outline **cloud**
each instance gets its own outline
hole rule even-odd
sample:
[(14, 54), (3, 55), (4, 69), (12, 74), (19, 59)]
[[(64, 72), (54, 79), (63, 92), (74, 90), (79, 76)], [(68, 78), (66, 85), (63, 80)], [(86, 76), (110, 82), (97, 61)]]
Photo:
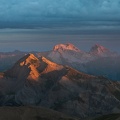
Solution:
[(0, 0), (0, 20), (12, 21), (25, 20), (39, 20), (47, 18), (49, 19), (52, 18), (81, 18), (95, 18), (95, 19), (103, 17), (101, 18), (105, 19), (109, 18), (114, 19), (119, 19), (120, 13), (120, 0)]

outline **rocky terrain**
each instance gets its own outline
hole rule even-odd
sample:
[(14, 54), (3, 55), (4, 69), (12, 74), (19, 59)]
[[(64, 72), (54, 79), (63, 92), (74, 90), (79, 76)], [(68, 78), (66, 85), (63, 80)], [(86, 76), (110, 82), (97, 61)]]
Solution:
[(103, 77), (97, 77), (80, 72), (70, 67), (57, 64), (53, 62), (42, 56), (38, 58), (36, 57), (32, 54), (28, 54), (16, 62), (16, 64), (10, 69), (5, 72), (0, 74), (0, 105), (3, 106), (14, 106), (29, 105), (40, 106), (51, 109), (73, 116), (81, 118), (96, 116), (98, 116), (106, 114), (116, 113), (120, 112), (120, 84), (119, 82), (115, 82)]
[(0, 120), (80, 120), (76, 118), (68, 117), (68, 116), (63, 114), (59, 112), (54, 111), (49, 109), (47, 109), (40, 107), (32, 107), (34, 106), (29, 107), (25, 106), (20, 106), (22, 107), (0, 107)]
[[(120, 79), (119, 69), (120, 67), (120, 55), (116, 53), (111, 51), (103, 46), (97, 44), (92, 47), (89, 52), (85, 52), (79, 49), (75, 46), (72, 44), (69, 43), (65, 44), (59, 44), (54, 46), (53, 49), (53, 50), (45, 52), (30, 52), (33, 53), (37, 57), (43, 56), (48, 59), (58, 64), (67, 65), (73, 68), (86, 73), (89, 74), (97, 76), (103, 76), (108, 78), (112, 80), (116, 80), (119, 81)], [(17, 61), (18, 60), (25, 55), (29, 53), (27, 52), (23, 52), (19, 51), (15, 50), (17, 51), (6, 53), (0, 53), (0, 70), (1, 72), (6, 71), (6, 70), (11, 68)]]
[[(116, 114), (112, 114), (101, 116), (90, 120), (119, 120), (120, 120), (120, 113)], [(91, 119), (87, 119), (89, 120)]]
[(66, 65), (73, 67), (73, 68), (79, 70), (77, 71), (82, 71), (88, 74), (94, 75), (107, 77), (108, 78), (112, 80), (120, 80), (119, 67), (120, 69), (120, 55), (114, 52), (113, 52), (101, 45), (97, 44), (92, 47), (89, 52), (85, 52), (79, 49), (72, 44), (68, 43), (69, 44), (61, 44), (54, 46), (53, 50), (45, 53), (38, 53), (35, 55), (40, 56), (42, 55), (54, 62), (55, 62), (59, 64)]

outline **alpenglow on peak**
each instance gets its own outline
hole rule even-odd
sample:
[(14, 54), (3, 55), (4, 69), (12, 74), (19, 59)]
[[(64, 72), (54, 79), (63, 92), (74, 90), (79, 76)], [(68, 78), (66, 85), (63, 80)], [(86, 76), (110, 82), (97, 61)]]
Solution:
[(96, 44), (91, 48), (90, 53), (98, 54), (105, 53), (109, 53), (110, 51), (110, 50), (101, 45), (97, 44)]
[(55, 51), (59, 51), (70, 50), (78, 52), (80, 52), (80, 51), (77, 47), (70, 43), (66, 43), (68, 44), (59, 44), (54, 46), (53, 50)]

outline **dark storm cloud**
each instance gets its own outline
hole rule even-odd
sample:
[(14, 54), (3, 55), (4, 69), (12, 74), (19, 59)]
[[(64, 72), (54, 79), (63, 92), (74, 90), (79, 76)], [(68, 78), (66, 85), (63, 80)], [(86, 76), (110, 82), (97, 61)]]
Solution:
[(19, 21), (30, 20), (28, 21), (37, 20), (41, 20), (47, 18), (61, 18), (70, 17), (75, 18), (77, 17), (81, 19), (86, 18), (92, 18), (97, 19), (102, 17), (102, 19), (111, 19), (115, 20), (120, 18), (120, 0), (0, 0), (0, 20), (9, 21)]

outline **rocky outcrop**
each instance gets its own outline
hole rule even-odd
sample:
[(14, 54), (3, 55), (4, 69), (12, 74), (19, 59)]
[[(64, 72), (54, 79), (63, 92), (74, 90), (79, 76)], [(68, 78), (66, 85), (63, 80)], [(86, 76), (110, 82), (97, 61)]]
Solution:
[(70, 115), (79, 117), (83, 118), (85, 117), (101, 115), (110, 113), (119, 112), (120, 104), (120, 97), (119, 99), (120, 91), (120, 83), (118, 82), (113, 82), (103, 77), (97, 77), (80, 72), (74, 69), (67, 66), (63, 66), (50, 61), (44, 57), (36, 58), (33, 54), (29, 54), (19, 60), (10, 70), (6, 71), (3, 77), (0, 81), (6, 81), (2, 87), (6, 86), (8, 86), (4, 88), (4, 92), (1, 90), (3, 90), (0, 86), (1, 94), (1, 99), (0, 104), (3, 105), (35, 105), (53, 109)]

